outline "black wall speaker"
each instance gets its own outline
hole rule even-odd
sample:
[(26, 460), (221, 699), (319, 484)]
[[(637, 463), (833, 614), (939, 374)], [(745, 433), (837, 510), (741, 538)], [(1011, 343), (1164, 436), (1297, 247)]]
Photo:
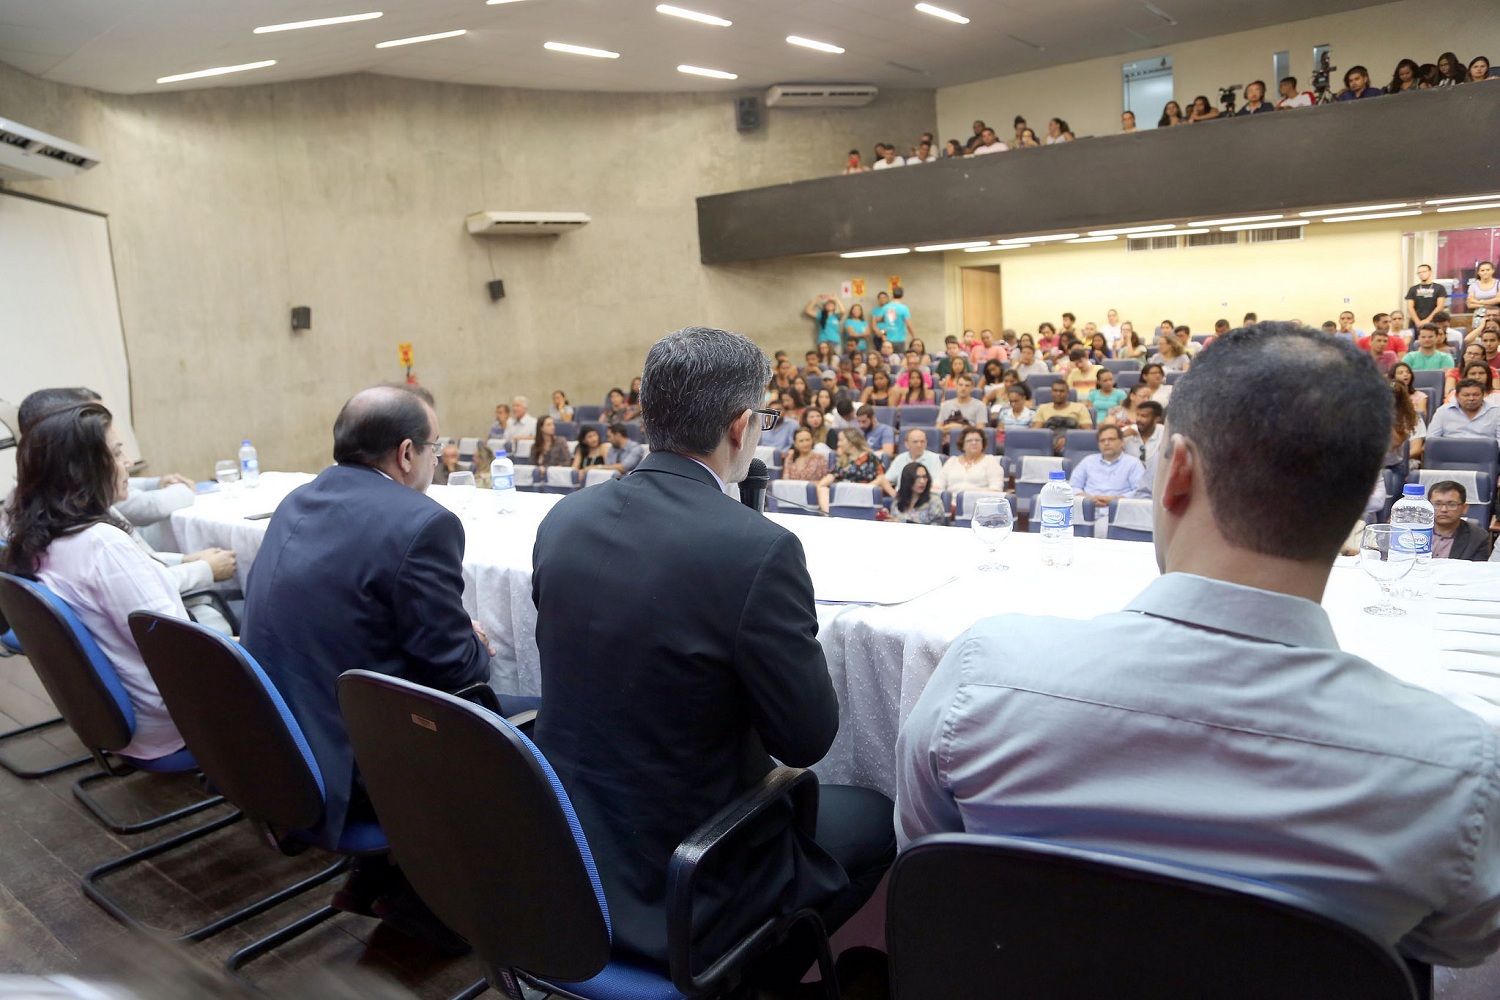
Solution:
[(301, 306), (291, 308), (291, 325), (293, 330), (306, 330), (311, 328), (311, 312), (310, 307)]
[(492, 301), (497, 301), (505, 296), (504, 284), (502, 280), (493, 280), (487, 283), (487, 287), (489, 295)]
[(736, 125), (739, 132), (746, 132), (758, 130), (761, 126), (763, 116), (761, 98), (757, 96), (738, 97), (735, 102), (736, 116)]

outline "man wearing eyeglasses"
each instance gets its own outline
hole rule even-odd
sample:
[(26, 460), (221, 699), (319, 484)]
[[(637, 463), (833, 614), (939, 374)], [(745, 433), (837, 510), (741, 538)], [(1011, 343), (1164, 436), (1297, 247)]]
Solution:
[[(742, 335), (690, 326), (655, 343), (643, 365), (640, 404), (650, 452), (629, 476), (569, 495), (552, 508), (536, 533), (532, 583), (545, 703), (534, 736), (568, 793), (595, 857), (610, 911), (614, 954), (666, 969), (668, 870), (674, 850), (692, 831), (760, 782), (777, 761), (805, 768), (823, 759), (838, 732), (839, 708), (819, 641), (812, 584), (798, 537), (725, 493), (725, 485), (742, 481), (763, 435), (781, 419), (775, 410), (759, 409), (770, 369), (762, 350)], [(771, 913), (814, 907), (831, 931), (868, 899), (894, 855), (892, 802), (874, 791), (825, 785), (820, 790), (816, 838), (780, 825), (756, 835), (726, 860), (724, 881), (694, 913), (702, 956), (713, 956)], [(761, 977), (766, 988), (793, 985), (812, 959), (780, 961)]]
[(1466, 487), (1461, 483), (1449, 480), (1433, 484), (1428, 491), (1428, 499), (1434, 509), (1433, 558), (1486, 562), (1490, 555), (1490, 540), (1487, 532), (1465, 520), (1468, 508)]

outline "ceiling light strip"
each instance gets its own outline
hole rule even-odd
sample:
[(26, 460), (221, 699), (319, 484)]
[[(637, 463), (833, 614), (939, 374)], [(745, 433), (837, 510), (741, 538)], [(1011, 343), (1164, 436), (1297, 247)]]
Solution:
[(1035, 236), (1000, 240), (996, 243), (1003, 245), (1013, 243), (1038, 243), (1071, 240), (1078, 239), (1083, 234), (1075, 233), (1042, 236)]
[(1092, 236), (1082, 237), (1065, 241), (1068, 244), (1083, 244), (1114, 241), (1119, 239), (1120, 237), (1116, 235), (1104, 235)]
[(1488, 194), (1486, 195), (1470, 196), (1439, 199), (1425, 201), (1424, 204), (1430, 206), (1454, 204), (1483, 201), (1492, 201), (1500, 198), (1500, 194)]
[(964, 16), (924, 2), (914, 5), (917, 11), (937, 17), (959, 24), (967, 24), (971, 20)]
[(1141, 233), (1158, 232), (1176, 228), (1176, 224), (1159, 224), (1089, 231), (1088, 236), (1095, 237), (1130, 235)]
[(840, 257), (845, 259), (871, 257), (899, 255), (910, 253), (910, 248), (904, 247), (884, 249), (840, 253)]
[(157, 78), (156, 83), (163, 84), (228, 74), (262, 68), (276, 65), (277, 60), (265, 60), (256, 62), (213, 68)]
[[(658, 13), (690, 20), (709, 25), (726, 27), (731, 26), (733, 22), (719, 17), (665, 4), (659, 4), (654, 8)], [(489, 2), (496, 2), (496, 0), (489, 0)]]
[(843, 54), (845, 49), (836, 45), (794, 35), (786, 37), (786, 41), (791, 44), (832, 54)]
[(1033, 244), (1027, 243), (1018, 243), (1016, 244), (999, 245), (988, 247), (980, 247), (968, 248), (963, 252), (970, 253), (979, 253), (988, 251), (1011, 250), (1027, 248)]
[(1374, 212), (1397, 209), (1405, 209), (1409, 203), (1402, 203), (1394, 203), (1312, 211), (1305, 211), (1298, 214), (1303, 218), (1312, 218), (1361, 212)]
[(687, 65), (678, 65), (677, 70), (682, 73), (724, 80), (738, 80), (737, 74), (714, 69)]
[(548, 41), (544, 43), (544, 48), (550, 51), (600, 58), (614, 59), (621, 57), (618, 52), (559, 42)]
[(1440, 213), (1446, 213), (1477, 210), (1487, 210), (1500, 208), (1500, 201), (1486, 203), (1459, 205), (1438, 208), (1436, 211)]
[(376, 19), (383, 16), (383, 12), (378, 11), (364, 13), (307, 20), (257, 27), (252, 31), (255, 35), (356, 22)]
[(1285, 217), (1280, 214), (1266, 215), (1195, 221), (1190, 225), (1200, 227), (1224, 226), (1279, 220)]
[(467, 29), (457, 29), (455, 30), (386, 41), (376, 44), (376, 49), (383, 49), (427, 42), (461, 36), (467, 34)]
[(1333, 223), (1353, 221), (1362, 221), (1401, 217), (1417, 216), (1422, 214), (1420, 208), (1402, 211), (1381, 212), (1342, 216), (1326, 217), (1320, 220), (1325, 223)]
[(1310, 220), (1286, 220), (1282, 221), (1223, 226), (1219, 227), (1221, 232), (1233, 232), (1305, 226), (1310, 224)]
[(915, 247), (917, 252), (931, 252), (953, 250), (962, 250), (983, 248), (990, 246), (990, 241), (983, 240), (981, 241), (970, 241), (922, 246)]

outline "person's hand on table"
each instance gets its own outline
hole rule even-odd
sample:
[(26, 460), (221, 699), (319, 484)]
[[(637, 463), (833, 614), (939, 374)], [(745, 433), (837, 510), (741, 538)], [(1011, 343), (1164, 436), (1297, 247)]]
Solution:
[(204, 561), (210, 566), (215, 581), (220, 582), (230, 579), (235, 573), (237, 562), (235, 552), (215, 547), (183, 555), (183, 562)]
[(159, 488), (165, 488), (172, 485), (179, 484), (185, 485), (191, 488), (196, 486), (195, 481), (178, 473), (171, 473), (159, 477)]

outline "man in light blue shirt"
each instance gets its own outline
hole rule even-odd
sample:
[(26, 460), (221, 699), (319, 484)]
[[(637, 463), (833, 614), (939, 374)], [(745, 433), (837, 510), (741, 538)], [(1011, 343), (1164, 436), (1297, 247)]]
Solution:
[(1428, 437), (1482, 438), (1500, 441), (1500, 407), (1486, 398), (1484, 385), (1477, 380), (1465, 379), (1459, 382), (1455, 390), (1455, 402), (1439, 406), (1428, 429)]
[(1149, 496), (1149, 491), (1144, 482), (1145, 467), (1139, 459), (1123, 454), (1123, 437), (1118, 427), (1111, 425), (1097, 429), (1099, 453), (1088, 455), (1079, 462), (1069, 479), (1070, 485), (1078, 495), (1099, 505), (1106, 505), (1117, 499)]
[(608, 432), (609, 447), (605, 467), (613, 469), (623, 476), (633, 472), (648, 452), (646, 445), (631, 439), (625, 424), (617, 422), (610, 425)]
[(911, 311), (904, 301), (904, 288), (897, 286), (892, 293), (894, 301), (884, 307), (886, 326), (886, 339), (894, 348), (903, 349), (914, 331), (910, 323)]
[(895, 455), (895, 438), (893, 430), (890, 426), (879, 423), (873, 407), (868, 404), (863, 404), (855, 411), (857, 428), (862, 431), (871, 450), (878, 455), (883, 454), (889, 458)]
[[(952, 644), (903, 725), (897, 747), (897, 830), (900, 843), (944, 830), (1018, 835), (1223, 871), (1296, 891), (1413, 959), (1447, 965), (1477, 965), (1500, 944), (1500, 740), (1479, 717), (1341, 650), (1321, 601), (1333, 562), (1382, 465), (1391, 427), (1390, 388), (1354, 346), (1293, 324), (1266, 322), (1220, 336), (1176, 385), (1155, 474), (1154, 545), (1163, 575), (1120, 611), (1087, 622), (1006, 614), (981, 622)], [(1288, 430), (1273, 444), (1259, 441), (1265, 412)]]

